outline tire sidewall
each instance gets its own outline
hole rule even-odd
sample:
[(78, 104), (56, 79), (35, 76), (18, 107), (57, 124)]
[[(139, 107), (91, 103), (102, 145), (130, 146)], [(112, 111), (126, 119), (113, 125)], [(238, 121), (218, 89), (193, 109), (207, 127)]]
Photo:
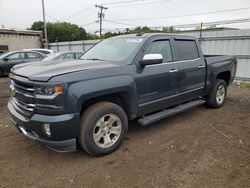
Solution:
[[(226, 99), (227, 93), (227, 86), (224, 80), (217, 80), (216, 85), (212, 94), (213, 100), (214, 107), (218, 108), (224, 105)], [(222, 103), (218, 103), (216, 99), (216, 96), (218, 89), (221, 85), (224, 87), (225, 91), (225, 95)]]
[(4, 75), (2, 68), (1, 70), (0, 68), (0, 77)]
[[(85, 132), (81, 134), (84, 134), (85, 142), (85, 146), (88, 151), (96, 156), (99, 156), (107, 154), (112, 152), (119, 148), (122, 142), (123, 141), (128, 129), (128, 122), (127, 117), (125, 113), (119, 106), (115, 105), (110, 106), (109, 104), (109, 107), (100, 109), (101, 110), (94, 111), (92, 115), (91, 113), (91, 117), (87, 123), (85, 131)], [(113, 114), (117, 115), (120, 119), (122, 124), (122, 128), (121, 133), (115, 144), (107, 148), (102, 148), (96, 145), (95, 141), (94, 143), (93, 133), (95, 126), (98, 120), (105, 115), (107, 115), (108, 114)], [(85, 123), (83, 118), (83, 121), (80, 123)]]

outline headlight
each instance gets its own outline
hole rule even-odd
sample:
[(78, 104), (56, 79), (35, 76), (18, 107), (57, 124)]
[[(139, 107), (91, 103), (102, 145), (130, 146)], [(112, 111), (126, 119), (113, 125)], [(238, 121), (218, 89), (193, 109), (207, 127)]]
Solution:
[(36, 92), (37, 94), (48, 95), (52, 95), (56, 93), (62, 93), (63, 91), (63, 87), (60, 85), (55, 85), (51, 86), (41, 86), (36, 88)]

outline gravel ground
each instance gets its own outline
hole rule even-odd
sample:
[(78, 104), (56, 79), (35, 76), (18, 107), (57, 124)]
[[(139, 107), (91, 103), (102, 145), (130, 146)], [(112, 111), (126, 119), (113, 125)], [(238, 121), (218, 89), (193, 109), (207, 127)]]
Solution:
[(55, 152), (34, 141), (27, 138), (16, 130), (12, 125), (6, 106), (9, 95), (8, 85), (10, 80), (6, 77), (2, 77), (0, 83), (0, 187), (188, 187), (192, 188), (197, 187), (250, 187), (250, 88), (240, 88), (234, 85), (229, 88), (228, 97), (224, 107), (216, 110), (207, 108), (202, 106), (189, 111), (156, 123), (146, 127), (142, 127), (133, 122), (129, 124), (129, 132), (123, 144), (119, 150), (107, 156), (99, 158), (95, 158), (91, 157), (84, 152), (80, 150), (74, 153), (70, 153), (64, 154)]

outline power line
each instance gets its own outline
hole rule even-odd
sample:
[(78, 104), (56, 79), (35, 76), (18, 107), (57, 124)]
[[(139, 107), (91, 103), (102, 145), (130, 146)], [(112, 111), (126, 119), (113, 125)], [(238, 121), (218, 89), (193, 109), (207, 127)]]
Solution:
[[(250, 18), (245, 18), (241, 19), (227, 20), (220, 21), (210, 22), (202, 23), (203, 26), (218, 25), (225, 25), (229, 24), (242, 23), (250, 22)], [(195, 24), (191, 24), (177, 25), (172, 26), (174, 27), (182, 28), (187, 27), (194, 27), (200, 24), (201, 23), (197, 23)]]
[(205, 12), (192, 14), (178, 15), (174, 16), (158, 17), (153, 17), (143, 18), (139, 18), (123, 19), (114, 19), (111, 21), (125, 21), (140, 20), (147, 20), (162, 19), (168, 19), (173, 18), (184, 17), (195, 16), (199, 15), (212, 14), (225, 12), (229, 12), (242, 10), (246, 10), (250, 9), (250, 7), (246, 7), (244, 8), (230, 9), (217, 11)]
[(81, 14), (83, 15), (80, 14), (74, 17), (75, 18), (67, 19), (70, 21), (80, 19), (76, 17), (80, 17), (82, 20), (82, 18), (90, 15), (94, 13), (95, 13), (95, 9), (92, 10), (88, 11), (88, 13), (86, 14)]
[(97, 21), (93, 21), (86, 24), (83, 24), (82, 27), (83, 27), (97, 23), (99, 22)]
[[(61, 20), (51, 16), (47, 14), (46, 15), (47, 17), (52, 19), (58, 22), (62, 22), (66, 20), (61, 19)], [(90, 11), (86, 14), (81, 15), (81, 17), (87, 16), (93, 14), (95, 10), (92, 10)], [(73, 20), (72, 18), (71, 21), (76, 19), (76, 16)], [(78, 16), (80, 16), (79, 14)]]
[(52, 19), (56, 21), (60, 21), (60, 20), (51, 16), (47, 14), (45, 14), (47, 17)]
[[(245, 23), (250, 22), (250, 18), (241, 18), (243, 19), (226, 20), (211, 22), (202, 22), (203, 26), (218, 25), (224, 25), (240, 23)], [(156, 28), (161, 29), (165, 27), (183, 28), (195, 27), (196, 26), (202, 24), (200, 23), (190, 23), (192, 24), (187, 24), (173, 25), (157, 26), (148, 26), (148, 28), (152, 28), (154, 29)], [(121, 27), (119, 28), (102, 28), (105, 30), (112, 30), (116, 29), (114, 30), (120, 29), (120, 30), (124, 29), (128, 29), (125, 27)], [(130, 29), (134, 29), (136, 27), (130, 27), (132, 28), (128, 28)]]
[(126, 5), (111, 6), (111, 8), (116, 8), (125, 7), (140, 6), (152, 4), (161, 3), (165, 3), (170, 1), (172, 0), (160, 0), (156, 1), (143, 3), (132, 4)]
[(138, 27), (138, 25), (131, 24), (120, 22), (109, 20), (105, 19), (104, 21), (106, 21), (112, 23), (123, 25), (134, 26)]
[(69, 16), (63, 18), (60, 20), (67, 20), (77, 16), (83, 13), (85, 13), (90, 11), (92, 10), (90, 9), (95, 7), (92, 5), (87, 8), (81, 10)]
[(147, 0), (129, 0), (125, 1), (112, 2), (102, 3), (105, 5), (109, 5), (118, 4), (122, 4), (133, 3), (143, 1), (149, 1)]

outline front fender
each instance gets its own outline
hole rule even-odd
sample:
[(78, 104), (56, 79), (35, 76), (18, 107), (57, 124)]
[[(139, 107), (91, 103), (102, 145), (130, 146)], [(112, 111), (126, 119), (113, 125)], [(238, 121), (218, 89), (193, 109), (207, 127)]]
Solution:
[(129, 95), (128, 101), (125, 102), (129, 105), (129, 109), (131, 113), (131, 114), (135, 114), (137, 109), (135, 100), (136, 98), (136, 92), (134, 81), (132, 77), (128, 75), (121, 75), (117, 76), (107, 77), (95, 79), (82, 81), (80, 82), (76, 82), (72, 84), (68, 87), (67, 108), (72, 109), (76, 112), (80, 112), (82, 108), (83, 103), (88, 100), (94, 98), (117, 93), (121, 92), (125, 92)]

